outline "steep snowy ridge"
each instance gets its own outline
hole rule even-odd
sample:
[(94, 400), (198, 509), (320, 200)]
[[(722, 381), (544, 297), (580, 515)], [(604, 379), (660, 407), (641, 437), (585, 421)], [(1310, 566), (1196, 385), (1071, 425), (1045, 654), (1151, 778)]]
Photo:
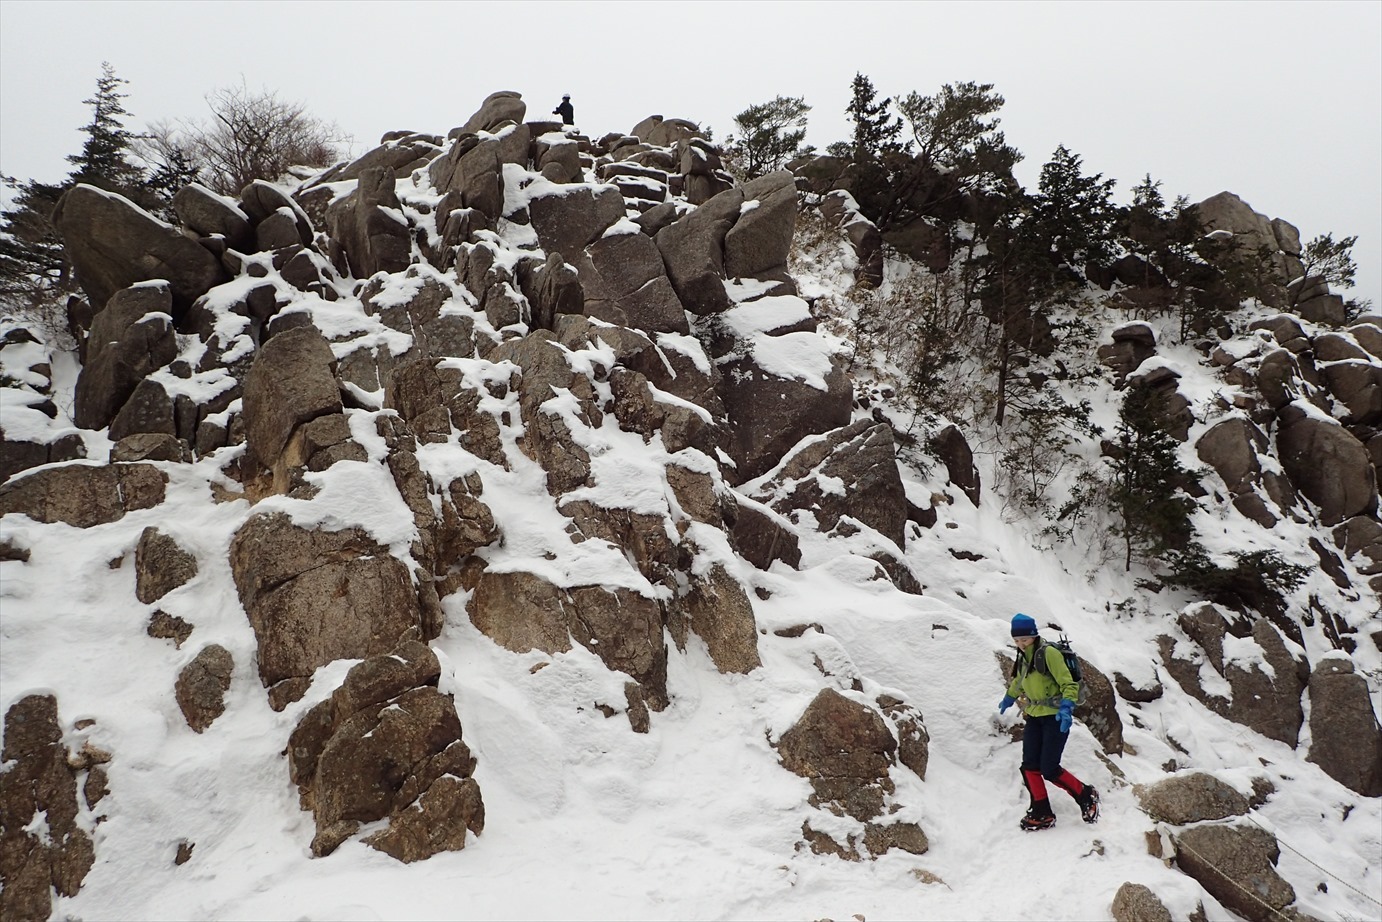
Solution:
[[(1369, 331), (1293, 316), (1285, 333), (1275, 310), (1247, 304), (1211, 348), (1177, 343), (1169, 320), (1145, 320), (1153, 343), (1132, 377), (1169, 369), (1190, 416), (1181, 462), (1203, 472), (1194, 525), (1210, 554), (1267, 550), (1310, 571), (1273, 613), (1211, 605), (1124, 565), (1097, 510), (1059, 541), (1004, 497), (1000, 435), (979, 418), (921, 419), (903, 397), (897, 357), (851, 338), (861, 302), (897, 306), (908, 280), (935, 276), (895, 252), (876, 291), (857, 287), (858, 250), (780, 173), (736, 185), (692, 123), (658, 117), (596, 140), (526, 116), (517, 94), (497, 93), (451, 137), (391, 132), (379, 149), (293, 187), (258, 184), (217, 213), (242, 212), (253, 241), (183, 218), (183, 234), (218, 256), (217, 280), (190, 299), (141, 271), (75, 260), (86, 291), (109, 290), (72, 345), (17, 317), (0, 326), (4, 467), (0, 491), (0, 648), (5, 918), (1155, 919), (1130, 884), (1147, 887), (1171, 918), (1365, 919), (1382, 917), (1382, 795), (1337, 781), (1348, 765), (1316, 735), (1326, 700), (1363, 754), (1382, 751), (1382, 619), (1366, 552), (1378, 510), (1327, 484), (1314, 500), (1281, 445), (1287, 425), (1360, 429), (1366, 388), (1346, 389), (1332, 366), (1382, 367)], [(1020, 610), (1073, 639), (1101, 696), (1076, 717), (1064, 764), (1104, 796), (1095, 826), (1058, 794), (1056, 828), (1023, 834), (1018, 719), (997, 712), (1012, 655), (1007, 619)], [(1195, 448), (1224, 419), (1247, 419), (1267, 431), (1242, 482), (1230, 484)], [(1110, 371), (1072, 392), (1111, 433), (1126, 376)], [(1088, 438), (1050, 489), (1059, 499), (1100, 467), (1100, 443)], [(974, 484), (935, 439), (953, 421), (973, 450)], [(1163, 808), (1147, 791), (1186, 778), (1205, 789)], [(96, 245), (80, 231), (81, 193), (67, 202), (69, 247)], [(168, 236), (130, 216), (124, 246)], [(1129, 317), (1108, 313), (1096, 344), (1124, 336)], [(1382, 766), (1361, 766), (1358, 787), (1382, 782)], [(797, 745), (820, 762), (796, 774)], [(1286, 350), (1296, 375), (1270, 376)], [(1209, 884), (1197, 860), (1229, 875)], [(1202, 816), (1206, 800), (1240, 807)]]

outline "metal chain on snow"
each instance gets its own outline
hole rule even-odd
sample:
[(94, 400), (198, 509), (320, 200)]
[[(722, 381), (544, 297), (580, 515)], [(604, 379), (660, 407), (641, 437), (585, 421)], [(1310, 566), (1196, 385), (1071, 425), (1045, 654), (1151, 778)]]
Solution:
[(1377, 905), (1382, 907), (1382, 901), (1375, 898), (1354, 886), (1342, 878), (1316, 863), (1303, 853), (1286, 842), (1273, 830), (1268, 829), (1256, 820), (1249, 812), (1245, 817), (1264, 831), (1272, 835), (1279, 844), (1289, 849), (1315, 868)]

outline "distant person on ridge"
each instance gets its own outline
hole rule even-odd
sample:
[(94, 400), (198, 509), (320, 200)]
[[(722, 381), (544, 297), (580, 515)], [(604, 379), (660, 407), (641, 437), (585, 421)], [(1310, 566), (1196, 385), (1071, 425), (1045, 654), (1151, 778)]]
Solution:
[[(1011, 620), (1011, 634), (1019, 650), (1015, 673), (999, 706), (1000, 715), (1015, 703), (1020, 704), (1026, 719), (1023, 737), (1022, 779), (1031, 799), (1030, 808), (1018, 825), (1029, 832), (1055, 826), (1056, 818), (1050, 807), (1045, 781), (1050, 781), (1075, 798), (1086, 823), (1096, 823), (1099, 812), (1099, 796), (1094, 787), (1083, 783), (1060, 765), (1072, 721), (1078, 686), (1072, 677), (1061, 652), (1040, 639), (1035, 619), (1019, 612)], [(1042, 656), (1041, 664), (1034, 665), (1035, 656)]]
[(574, 125), (574, 110), (570, 100), (570, 94), (565, 94), (562, 98), (562, 102), (553, 110), (553, 114), (557, 114), (561, 116), (564, 125)]

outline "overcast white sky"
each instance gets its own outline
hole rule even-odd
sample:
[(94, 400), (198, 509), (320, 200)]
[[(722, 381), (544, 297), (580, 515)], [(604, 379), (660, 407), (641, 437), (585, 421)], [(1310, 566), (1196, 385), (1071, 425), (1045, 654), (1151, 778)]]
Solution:
[(373, 147), (385, 131), (402, 128), (442, 133), (463, 122), (494, 89), (518, 90), (540, 116), (570, 92), (580, 128), (593, 136), (627, 130), (650, 113), (708, 123), (722, 139), (743, 107), (781, 95), (802, 96), (812, 106), (809, 141), (821, 148), (849, 132), (843, 112), (855, 71), (869, 75), (881, 94), (932, 93), (946, 82), (991, 82), (1008, 101), (1001, 116), (1009, 141), (1027, 156), (1018, 177), (1029, 186), (1058, 143), (1082, 155), (1087, 170), (1117, 179), (1119, 200), (1147, 172), (1164, 183), (1163, 191), (1199, 200), (1228, 188), (1260, 212), (1296, 223), (1304, 236), (1358, 234), (1359, 285), (1348, 294), (1382, 304), (1382, 2), (941, 3), (865, 2), (604, 3), (600, 2), (90, 2), (0, 0), (0, 171), (54, 182), (67, 174), (64, 156), (76, 150), (103, 59), (126, 79), (134, 128), (153, 120), (204, 116), (207, 91), (241, 81), (298, 100), (354, 137), (356, 154)]

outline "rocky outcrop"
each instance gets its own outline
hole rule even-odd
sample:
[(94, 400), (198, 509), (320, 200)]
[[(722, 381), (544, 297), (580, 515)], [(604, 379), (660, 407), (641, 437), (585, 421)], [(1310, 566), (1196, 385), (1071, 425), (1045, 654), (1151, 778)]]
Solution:
[(140, 602), (147, 604), (155, 602), (171, 591), (183, 585), (196, 576), (198, 570), (196, 556), (182, 549), (176, 541), (153, 526), (148, 526), (141, 534), (136, 550), (135, 564), (136, 574), (136, 596)]
[(167, 280), (176, 317), (201, 295), (225, 279), (225, 270), (208, 249), (134, 205), (124, 197), (80, 183), (62, 195), (52, 219), (62, 238), (76, 278), (98, 314), (115, 292), (137, 283), (158, 279)]
[(230, 686), (234, 666), (232, 654), (219, 644), (210, 644), (202, 649), (180, 672), (175, 684), (175, 697), (189, 727), (198, 733), (204, 732), (225, 710), (224, 697)]
[(388, 826), (367, 836), (364, 843), (407, 863), (466, 847), (467, 834), (478, 836), (483, 832), (485, 816), (480, 788), (472, 776), (477, 763), (462, 738), (462, 728), (451, 697), (436, 690), (441, 670), (435, 654), (423, 644), (410, 642), (385, 655), (371, 657), (351, 668), (340, 688), (305, 714), (288, 740), (290, 775), (299, 788), (302, 808), (312, 811), (317, 829), (311, 845), (314, 856), (328, 855), (366, 824), (386, 819)]
[(1115, 922), (1173, 922), (1171, 913), (1151, 889), (1144, 885), (1125, 882), (1117, 891), (1110, 907), (1110, 912)]
[(177, 358), (178, 350), (172, 316), (174, 296), (167, 283), (155, 282), (113, 291), (104, 308), (96, 315), (86, 339), (85, 360), (77, 382), (73, 421), (82, 428), (98, 429), (109, 426), (147, 376)]
[(884, 797), (895, 789), (888, 770), (895, 758), (897, 743), (880, 713), (826, 687), (818, 693), (795, 724), (781, 736), (776, 746), (784, 768), (810, 780), (814, 792), (810, 800), (814, 806), (833, 803), (857, 820), (869, 820), (883, 813)]
[(1318, 507), (1321, 523), (1332, 526), (1359, 513), (1375, 513), (1378, 501), (1376, 475), (1363, 444), (1346, 429), (1333, 420), (1325, 418), (1310, 406), (1299, 402), (1281, 410), (1277, 444), (1281, 464), (1297, 489)]
[(243, 402), (247, 453), (264, 469), (275, 470), (291, 438), (300, 426), (318, 418), (342, 412), (343, 406), (335, 374), (335, 358), (329, 345), (315, 327), (302, 327), (277, 334), (258, 352), (245, 380)]
[(270, 702), (278, 709), (302, 696), (316, 668), (338, 659), (357, 659), (386, 653), (411, 632), (422, 630), (419, 602), (408, 568), (359, 528), (323, 532), (297, 526), (284, 514), (253, 515), (237, 532), (230, 548), (230, 564), (239, 597), (256, 635), (260, 679), (270, 691)]
[(105, 466), (74, 463), (63, 466), (47, 468), (10, 481), (0, 487), (0, 516), (18, 512), (42, 523), (63, 522), (76, 528), (86, 528), (119, 520), (128, 512), (155, 507), (164, 500), (167, 475), (150, 464), (114, 464)]
[[(5, 769), (0, 775), (0, 879), (5, 883), (0, 892), (0, 915), (6, 920), (44, 920), (52, 913), (52, 894), (75, 897), (95, 859), (93, 841), (78, 823), (78, 771), (92, 767), (92, 759), (78, 755), (70, 757), (63, 740), (56, 698), (50, 695), (27, 695), (11, 705), (5, 715), (3, 757)], [(92, 806), (103, 780), (94, 787), (87, 785), (88, 807)]]
[(809, 780), (813, 790), (809, 803), (842, 816), (846, 815), (862, 824), (858, 832), (840, 836), (812, 828), (809, 819), (803, 826), (804, 842), (817, 854), (832, 854), (847, 860), (859, 860), (858, 845), (863, 844), (871, 857), (895, 847), (919, 855), (930, 848), (924, 832), (916, 824), (903, 822), (887, 824), (872, 821), (884, 813), (886, 800), (896, 788), (888, 772), (897, 757), (898, 744), (881, 713), (827, 687), (818, 693), (798, 720), (775, 744), (783, 767)]
[(1310, 677), (1308, 686), (1311, 705), (1310, 733), (1311, 743), (1308, 758), (1342, 785), (1366, 797), (1382, 796), (1382, 729), (1373, 710), (1366, 679), (1356, 673), (1352, 661), (1343, 655), (1336, 654), (1320, 659)]
[(244, 252), (250, 251), (254, 245), (253, 229), (249, 218), (235, 201), (228, 199), (197, 183), (192, 183), (177, 192), (172, 199), (172, 206), (180, 222), (187, 228), (204, 237), (220, 236), (230, 248)]
[(688, 592), (673, 602), (675, 621), (670, 626), (679, 646), (685, 648), (687, 627), (704, 640), (711, 658), (720, 673), (748, 673), (761, 665), (757, 642), (758, 634), (750, 600), (739, 582), (728, 573), (722, 565), (715, 564), (705, 576), (692, 579)]

